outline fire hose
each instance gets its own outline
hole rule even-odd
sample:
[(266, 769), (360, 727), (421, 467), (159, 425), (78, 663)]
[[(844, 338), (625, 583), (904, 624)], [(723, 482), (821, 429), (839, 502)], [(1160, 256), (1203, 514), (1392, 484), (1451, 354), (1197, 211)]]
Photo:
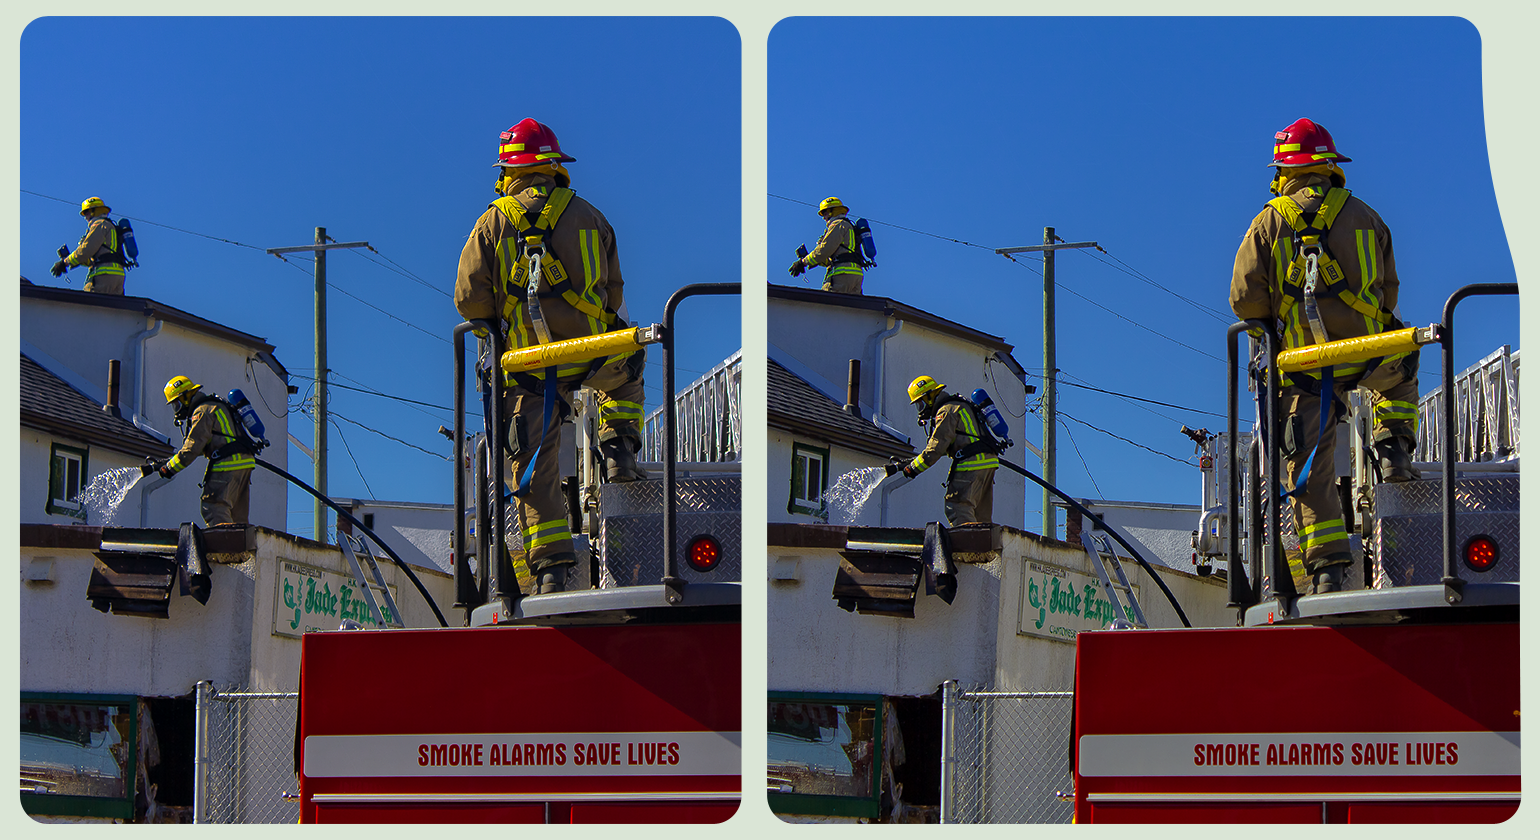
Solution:
[(296, 477), (277, 467), (260, 459), (255, 459), (255, 463), (282, 477), (307, 492), (330, 508), (366, 535), (384, 550), (387, 555), (406, 576), (423, 597), (442, 627), (448, 627), (447, 622), (433, 599), (419, 579), (397, 554), (369, 528), (351, 514), (331, 500)]

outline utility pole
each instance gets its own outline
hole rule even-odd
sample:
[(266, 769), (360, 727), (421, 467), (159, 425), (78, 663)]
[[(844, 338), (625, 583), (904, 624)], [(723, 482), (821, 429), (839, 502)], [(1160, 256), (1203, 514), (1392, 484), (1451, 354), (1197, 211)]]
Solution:
[[(1057, 423), (1056, 404), (1057, 386), (1055, 307), (1055, 251), (1062, 249), (1097, 247), (1097, 242), (1066, 243), (1056, 237), (1054, 227), (1044, 227), (1043, 245), (995, 249), (997, 254), (1006, 255), (1029, 252), (1042, 252), (1044, 264), (1043, 311), (1043, 430), (1041, 456), (1042, 479), (1049, 484), (1056, 485), (1056, 427)], [(1057, 537), (1057, 520), (1051, 492), (1044, 488), (1042, 492), (1042, 536)]]
[[(328, 395), (326, 281), (326, 251), (345, 248), (368, 247), (368, 242), (328, 243), (324, 227), (316, 227), (314, 245), (267, 249), (266, 253), (274, 255), (307, 251), (313, 252), (315, 264), (314, 311), (316, 388), (313, 399), (314, 419), (314, 460), (313, 486), (320, 495), (328, 497), (327, 476), (328, 469), (327, 448), (327, 403)], [(313, 500), (314, 517), (313, 521), (314, 539), (318, 542), (326, 543), (327, 507), (318, 500)]]

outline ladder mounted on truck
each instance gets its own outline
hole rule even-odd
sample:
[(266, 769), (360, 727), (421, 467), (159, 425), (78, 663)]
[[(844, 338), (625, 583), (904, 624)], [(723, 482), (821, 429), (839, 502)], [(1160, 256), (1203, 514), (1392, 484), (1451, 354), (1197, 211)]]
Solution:
[[(1104, 592), (1112, 605), (1117, 616), (1108, 629), (1146, 629), (1148, 624), (1125, 572), (1108, 536), (1090, 532), (1082, 532), (1081, 537), (1087, 553), (1101, 580)], [(1118, 582), (1113, 583), (1107, 572), (1108, 564), (1112, 567)], [(1118, 596), (1119, 591), (1125, 593), (1128, 603), (1126, 610)], [(1130, 621), (1124, 617), (1131, 612), (1134, 620)]]

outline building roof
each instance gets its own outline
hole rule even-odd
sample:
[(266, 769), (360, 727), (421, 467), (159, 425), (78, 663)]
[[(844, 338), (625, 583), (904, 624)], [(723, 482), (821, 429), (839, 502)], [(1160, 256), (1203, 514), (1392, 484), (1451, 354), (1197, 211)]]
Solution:
[(965, 340), (996, 351), (1000, 361), (1018, 377), (1024, 375), (1024, 368), (1012, 357), (1013, 346), (1000, 337), (994, 336), (892, 299), (878, 296), (847, 294), (772, 284), (768, 284), (767, 294), (769, 298), (864, 310), (876, 312)]
[(126, 420), (112, 414), (23, 353), (20, 360), (20, 389), (19, 412), (21, 425), (55, 435), (71, 438), (135, 456), (166, 457), (174, 451), (171, 447), (139, 429)]
[(131, 312), (160, 319), (207, 335), (252, 348), (275, 373), (287, 381), (288, 373), (273, 355), (275, 348), (264, 339), (197, 316), (145, 297), (121, 295), (109, 295), (64, 288), (37, 285), (23, 277), (20, 284), (20, 297)]
[(893, 436), (869, 422), (845, 412), (841, 405), (772, 359), (767, 359), (767, 424), (772, 427), (810, 436), (854, 450), (885, 458), (914, 455), (913, 446)]

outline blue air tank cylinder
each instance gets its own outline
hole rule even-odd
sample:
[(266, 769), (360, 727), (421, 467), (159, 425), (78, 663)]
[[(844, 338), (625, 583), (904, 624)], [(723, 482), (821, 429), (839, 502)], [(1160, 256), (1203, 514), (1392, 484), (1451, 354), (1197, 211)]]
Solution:
[(243, 424), (256, 440), (265, 440), (265, 428), (254, 408), (241, 390), (237, 388), (230, 390), (227, 396), (227, 401), (237, 412)]
[(973, 391), (971, 395), (972, 402), (978, 407), (983, 414), (991, 431), (999, 440), (1004, 441), (1009, 439), (1008, 425), (988, 394), (984, 389), (978, 388)]

